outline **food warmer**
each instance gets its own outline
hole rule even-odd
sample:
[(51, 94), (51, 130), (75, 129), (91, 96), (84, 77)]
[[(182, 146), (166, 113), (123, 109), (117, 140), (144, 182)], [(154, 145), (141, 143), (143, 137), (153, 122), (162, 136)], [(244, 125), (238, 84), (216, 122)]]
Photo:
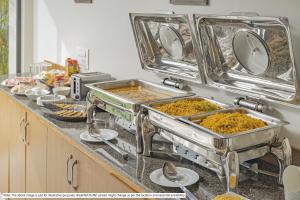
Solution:
[[(193, 93), (181, 89), (185, 86), (179, 80), (192, 80), (201, 83), (195, 46), (195, 38), (191, 31), (188, 17), (181, 15), (173, 15), (167, 18), (160, 17), (159, 22), (150, 22), (148, 23), (143, 20), (138, 20), (139, 25), (147, 34), (142, 35), (136, 34), (141, 60), (141, 65), (144, 70), (153, 71), (164, 77), (161, 84), (136, 79), (111, 81), (85, 85), (91, 90), (87, 98), (89, 106), (88, 123), (92, 126), (94, 121), (93, 117), (93, 113), (96, 106), (116, 116), (117, 123), (127, 129), (136, 134), (137, 144), (137, 153), (142, 153), (142, 146), (141, 123), (143, 115), (140, 111), (141, 105), (156, 100), (173, 99), (191, 96)], [(121, 96), (111, 91), (114, 89), (123, 88), (125, 87), (141, 87), (163, 95), (157, 99), (133, 99), (128, 96)], [(180, 38), (180, 41), (173, 41), (172, 45), (179, 49), (174, 51), (174, 47), (168, 46), (171, 40)], [(159, 32), (152, 32), (156, 26), (161, 27)], [(181, 35), (179, 37), (173, 33)], [(171, 53), (172, 57), (169, 56)]]
[[(188, 16), (173, 14), (169, 15), (165, 14), (130, 14), (140, 58), (143, 68), (155, 71), (168, 73), (172, 79), (179, 80), (177, 75), (175, 79), (173, 75), (181, 74), (180, 80), (184, 80), (186, 84), (194, 82), (238, 94), (232, 106), (222, 105), (223, 109), (207, 113), (200, 113), (189, 117), (171, 116), (156, 109), (154, 105), (168, 103), (175, 101), (174, 99), (153, 102), (142, 105), (142, 111), (144, 116), (142, 120), (143, 154), (147, 156), (152, 156), (152, 136), (157, 133), (173, 143), (174, 152), (192, 161), (217, 173), (232, 191), (237, 188), (240, 165), (248, 168), (252, 171), (267, 174), (273, 174), (255, 168), (254, 165), (250, 165), (247, 161), (262, 157), (269, 153), (277, 158), (280, 170), (277, 176), (280, 184), (281, 182), (283, 169), (291, 163), (291, 147), (287, 138), (280, 140), (278, 136), (282, 126), (288, 124), (278, 119), (262, 113), (267, 110), (267, 103), (274, 102), (289, 106), (297, 106), (299, 99), (294, 61), (288, 21), (286, 18), (276, 17), (246, 16), (220, 16), (210, 15), (206, 16), (198, 15), (193, 16), (193, 29), (185, 25), (189, 23), (179, 24), (177, 22), (188, 21)], [(203, 127), (198, 123), (208, 116), (218, 113), (229, 113), (238, 112), (262, 120), (268, 125), (264, 127), (231, 135), (218, 134)], [(189, 49), (190, 44), (195, 44), (193, 50)], [(195, 62), (199, 62), (197, 70)], [(221, 106), (221, 102), (213, 101)], [(162, 57), (156, 55), (168, 54)], [(193, 41), (186, 40), (187, 36)]]

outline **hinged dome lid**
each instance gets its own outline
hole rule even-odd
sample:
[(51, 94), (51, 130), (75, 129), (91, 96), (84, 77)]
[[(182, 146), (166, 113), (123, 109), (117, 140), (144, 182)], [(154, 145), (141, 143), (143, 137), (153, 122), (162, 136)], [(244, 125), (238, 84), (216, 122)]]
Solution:
[(288, 21), (286, 18), (276, 17), (244, 16), (210, 16), (194, 15), (194, 20), (197, 37), (201, 44), (201, 48), (204, 60), (204, 66), (203, 68), (206, 81), (209, 86), (226, 89), (239, 94), (246, 95), (270, 101), (274, 101), (290, 105), (299, 105), (299, 93), (297, 83), (295, 63), (293, 55), (292, 45)]
[(188, 16), (187, 15), (171, 14), (143, 14), (131, 13), (130, 17), (140, 59), (141, 63), (143, 69), (152, 71), (170, 76), (174, 78), (197, 82), (201, 82), (201, 77), (198, 66), (199, 58), (199, 49), (195, 48), (199, 46), (195, 42), (196, 40), (191, 29)]

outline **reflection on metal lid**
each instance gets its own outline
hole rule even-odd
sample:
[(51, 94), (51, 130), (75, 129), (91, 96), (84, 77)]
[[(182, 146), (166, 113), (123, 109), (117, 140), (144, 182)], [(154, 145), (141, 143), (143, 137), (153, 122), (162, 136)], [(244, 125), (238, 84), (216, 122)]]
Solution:
[(299, 97), (297, 88), (297, 84), (294, 60), (293, 55), (291, 38), (287, 19), (274, 17), (244, 16), (208, 16), (194, 15), (194, 21), (198, 38), (201, 43), (202, 52), (205, 59), (205, 77), (209, 85), (214, 87), (223, 88), (240, 94), (252, 96), (271, 101), (275, 101), (290, 105), (298, 105)]
[(233, 48), (234, 54), (237, 59), (242, 66), (251, 73), (257, 75), (258, 75), (262, 74), (266, 72), (270, 64), (269, 54), (266, 46), (264, 41), (254, 32), (248, 31), (239, 31), (234, 35), (233, 42)]
[(141, 62), (143, 69), (154, 71), (160, 73), (166, 74), (175, 78), (183, 79), (197, 82), (201, 82), (201, 78), (198, 67), (198, 55), (195, 43), (195, 39), (190, 26), (188, 16), (184, 15), (170, 14), (130, 14), (132, 25)]

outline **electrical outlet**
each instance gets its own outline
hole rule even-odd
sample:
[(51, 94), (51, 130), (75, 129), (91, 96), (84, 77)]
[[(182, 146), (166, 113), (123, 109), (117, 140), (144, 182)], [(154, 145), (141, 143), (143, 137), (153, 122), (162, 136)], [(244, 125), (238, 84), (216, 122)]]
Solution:
[(75, 3), (93, 3), (93, 0), (74, 0)]
[(78, 61), (79, 65), (81, 69), (88, 70), (89, 68), (89, 49), (80, 47), (77, 47), (76, 50), (76, 58)]
[(209, 0), (170, 0), (170, 3), (176, 5), (207, 5), (209, 4)]

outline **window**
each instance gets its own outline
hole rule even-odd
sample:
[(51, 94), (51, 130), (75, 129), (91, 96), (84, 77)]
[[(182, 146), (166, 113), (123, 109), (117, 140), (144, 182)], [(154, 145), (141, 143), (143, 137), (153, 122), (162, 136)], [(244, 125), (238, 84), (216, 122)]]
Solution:
[(9, 0), (0, 0), (0, 75), (3, 74), (7, 74), (8, 72), (8, 48), (8, 27), (9, 19), (8, 21), (9, 5)]

